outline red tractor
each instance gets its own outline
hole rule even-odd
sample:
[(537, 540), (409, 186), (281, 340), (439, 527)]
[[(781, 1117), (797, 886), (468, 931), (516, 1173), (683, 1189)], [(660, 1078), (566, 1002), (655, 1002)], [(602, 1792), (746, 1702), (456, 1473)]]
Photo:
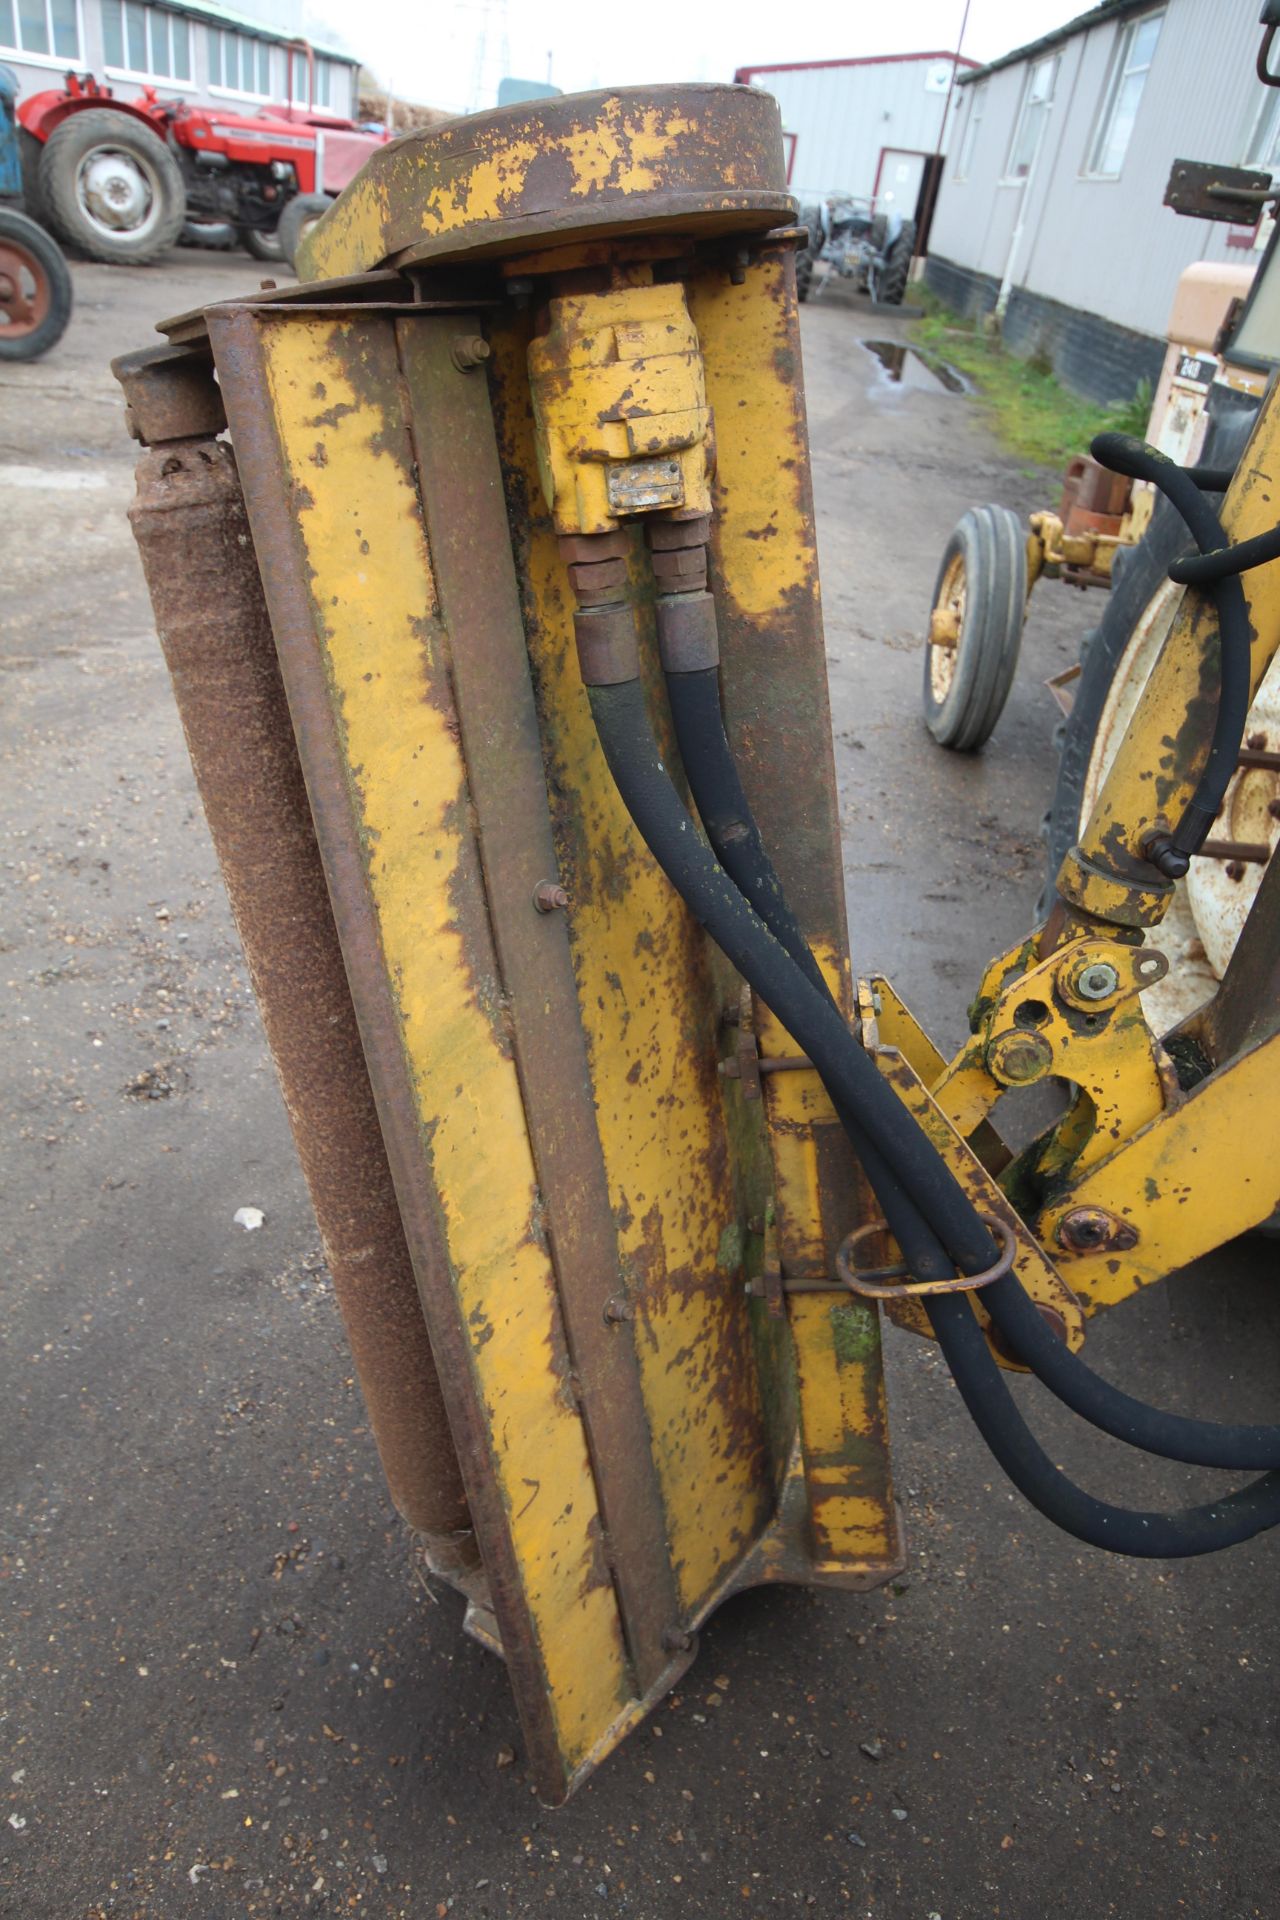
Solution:
[(292, 260), (299, 237), (389, 135), (368, 133), (352, 122), (313, 108), (269, 107), (249, 114), (162, 98), (149, 86), (137, 102), (120, 101), (91, 77), (67, 73), (64, 88), (37, 93), (18, 104), (18, 120), (23, 131), (27, 208), (69, 244), (95, 260), (129, 264), (147, 263), (176, 243), (185, 228), (230, 227), (257, 258)]

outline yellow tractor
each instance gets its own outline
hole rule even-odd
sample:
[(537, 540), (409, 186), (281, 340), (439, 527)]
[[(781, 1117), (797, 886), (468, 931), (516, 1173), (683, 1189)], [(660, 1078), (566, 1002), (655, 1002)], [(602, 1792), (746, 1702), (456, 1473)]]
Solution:
[[(1059, 510), (1033, 512), (1026, 523), (998, 504), (968, 510), (950, 538), (939, 569), (924, 657), (923, 711), (927, 727), (939, 744), (959, 752), (979, 749), (994, 731), (1013, 683), (1031, 591), (1042, 576), (1109, 594), (1100, 621), (1085, 637), (1079, 663), (1047, 682), (1060, 709), (1058, 778), (1043, 830), (1048, 853), (1045, 910), (1060, 866), (1086, 823), (1181, 600), (1181, 583), (1168, 572), (1191, 543), (1185, 522), (1150, 480), (1111, 470), (1089, 454), (1068, 465)], [(1276, 224), (1267, 210), (1268, 237), (1257, 266), (1197, 261), (1182, 274), (1169, 322), (1167, 348), (1146, 431), (1149, 444), (1169, 459), (1225, 481), (1236, 465), (1280, 360), (1280, 324), (1275, 311), (1280, 279)], [(1221, 981), (1280, 835), (1280, 671), (1277, 666), (1257, 688), (1241, 743), (1238, 766), (1213, 827), (1177, 887), (1161, 931), (1171, 970), (1144, 997), (1152, 1023), (1164, 1032), (1197, 1010)], [(1172, 169), (1164, 204), (1186, 216), (1238, 222), (1269, 209), (1278, 195), (1267, 172), (1178, 160)]]
[[(299, 282), (165, 321), (164, 342), (116, 362), (141, 454), (132, 516), (184, 725), (393, 1495), (434, 1571), (468, 1596), (467, 1629), (507, 1662), (538, 1791), (561, 1801), (688, 1669), (700, 1624), (730, 1593), (765, 1582), (874, 1587), (903, 1566), (881, 1366), (882, 1314), (940, 1344), (983, 1442), (1024, 1496), (1079, 1539), (1121, 1553), (1174, 1558), (1224, 1547), (1280, 1522), (1280, 1429), (1173, 1417), (1103, 1383), (1080, 1356), (1090, 1317), (1272, 1215), (1280, 1189), (1273, 1139), (1280, 890), (1269, 868), (1214, 999), (1172, 1036), (1152, 1028), (1143, 998), (1168, 970), (1160, 924), (1234, 774), (1247, 712), (1280, 639), (1274, 498), (1280, 412), (1265, 404), (1217, 512), (1185, 468), (1125, 441), (1110, 456), (1158, 485), (1187, 519), (1198, 561), (1042, 920), (976, 984), (969, 1041), (947, 1060), (884, 978), (852, 971), (845, 912), (801, 370), (794, 220), (776, 104), (750, 88), (656, 87), (528, 102), (406, 137), (378, 153), (301, 245)], [(1125, 1510), (1079, 1490), (1038, 1445), (1006, 1385), (1020, 1367), (1091, 1422), (1149, 1452), (1253, 1477), (1210, 1504), (1181, 1513)], [(1067, 1112), (1016, 1156), (997, 1130), (1003, 1093), (1053, 1077), (1073, 1089)]]

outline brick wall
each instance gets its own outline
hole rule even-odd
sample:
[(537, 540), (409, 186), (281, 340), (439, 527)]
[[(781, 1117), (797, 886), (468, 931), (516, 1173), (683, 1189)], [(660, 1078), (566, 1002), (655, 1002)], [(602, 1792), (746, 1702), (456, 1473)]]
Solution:
[[(1163, 362), (1165, 343), (1148, 335), (1125, 329), (1090, 312), (1067, 307), (1022, 289), (1014, 289), (1006, 312), (1003, 337), (1011, 352), (1025, 359), (1039, 354), (1048, 360), (1061, 384), (1082, 397), (1104, 405), (1128, 400), (1144, 377), (1155, 387)], [(998, 280), (937, 256), (928, 257), (925, 283), (949, 306), (966, 317), (977, 318), (994, 311), (999, 289)]]

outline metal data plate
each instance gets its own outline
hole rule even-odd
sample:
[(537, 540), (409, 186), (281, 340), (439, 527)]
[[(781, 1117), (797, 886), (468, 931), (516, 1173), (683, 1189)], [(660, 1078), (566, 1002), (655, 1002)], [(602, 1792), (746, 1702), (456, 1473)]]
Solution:
[[(524, 371), (529, 315), (490, 319), (491, 373), (459, 371), (452, 348), (479, 318), (427, 310), (323, 311), (322, 297), (304, 310), (247, 306), (211, 310), (208, 325), (353, 1000), (496, 1621), (541, 1794), (559, 1801), (675, 1680), (693, 1657), (692, 1629), (732, 1590), (771, 1578), (874, 1585), (898, 1564), (875, 1310), (841, 1295), (800, 1294), (783, 1324), (745, 1296), (770, 1244), (788, 1274), (826, 1272), (856, 1210), (852, 1160), (813, 1074), (778, 1074), (754, 1104), (718, 1072), (739, 990), (648, 857), (612, 789), (577, 676), (554, 536), (540, 508)], [(724, 630), (729, 713), (765, 828), (792, 835), (798, 906), (839, 989), (848, 995), (832, 770), (821, 751), (785, 758), (797, 738), (829, 737), (809, 495), (777, 458), (778, 432), (803, 444), (803, 422), (778, 338), (795, 324), (778, 253), (750, 291), (716, 273), (690, 291), (719, 405), (752, 395), (738, 471), (729, 460), (719, 559), (730, 587)], [(571, 895), (568, 912), (536, 913), (533, 887), (558, 877)], [(790, 540), (781, 568), (756, 534), (772, 515)], [(792, 1044), (760, 1009), (761, 1052)]]

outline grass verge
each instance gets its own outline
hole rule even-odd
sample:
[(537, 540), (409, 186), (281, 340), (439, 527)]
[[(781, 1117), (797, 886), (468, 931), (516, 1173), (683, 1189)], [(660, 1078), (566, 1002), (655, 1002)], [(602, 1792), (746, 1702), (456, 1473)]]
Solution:
[(996, 434), (1010, 451), (1029, 464), (1059, 469), (1077, 453), (1086, 452), (1093, 435), (1108, 428), (1145, 435), (1151, 395), (1142, 389), (1125, 405), (1103, 408), (1070, 394), (1045, 367), (1018, 358), (1004, 348), (998, 337), (984, 332), (981, 326), (954, 313), (923, 287), (912, 287), (910, 297), (926, 307), (925, 317), (911, 324), (912, 339), (925, 356), (948, 362), (971, 381)]

